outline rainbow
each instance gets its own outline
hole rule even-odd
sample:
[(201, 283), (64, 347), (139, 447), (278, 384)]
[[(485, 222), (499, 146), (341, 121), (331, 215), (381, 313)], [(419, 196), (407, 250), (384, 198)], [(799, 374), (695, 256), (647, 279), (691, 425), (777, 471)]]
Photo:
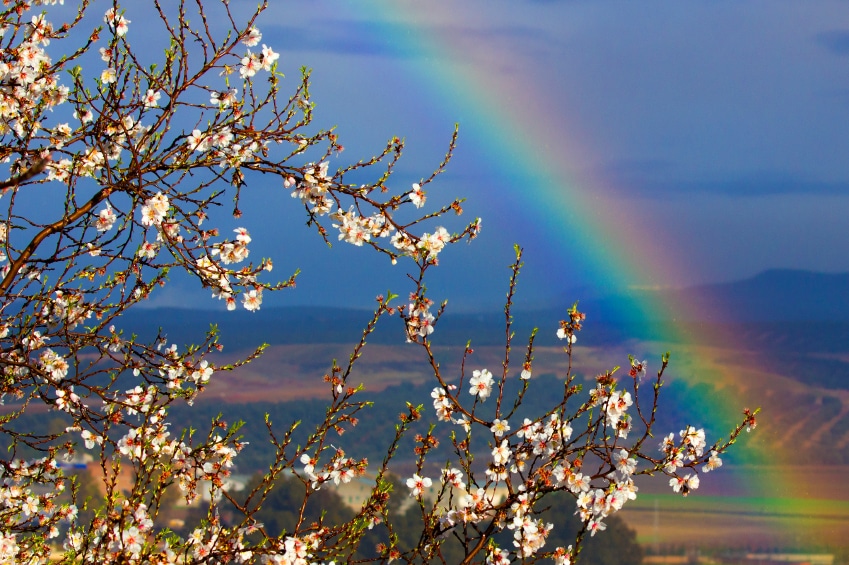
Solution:
[[(685, 252), (663, 235), (662, 227), (642, 225), (638, 220), (641, 210), (624, 209), (621, 203), (626, 186), (616, 186), (597, 175), (581, 176), (579, 163), (592, 162), (592, 149), (584, 135), (552, 130), (546, 116), (555, 115), (569, 122), (568, 110), (551, 93), (536, 87), (532, 78), (523, 74), (522, 65), (507, 48), (474, 51), (472, 56), (498, 60), (511, 68), (511, 79), (451, 63), (458, 49), (467, 53), (476, 48), (474, 39), (466, 39), (449, 29), (443, 33), (408, 24), (414, 22), (443, 21), (466, 22), (476, 18), (466, 3), (450, 3), (451, 15), (434, 13), (450, 9), (441, 3), (374, 1), (356, 4), (356, 18), (370, 20), (368, 31), (383, 39), (389, 47), (401, 47), (410, 56), (402, 60), (412, 80), (416, 80), (421, 96), (440, 103), (461, 119), (461, 147), (472, 152), (494, 175), (520, 180), (521, 190), (505, 189), (497, 194), (507, 217), (522, 213), (539, 226), (539, 238), (551, 243), (562, 258), (577, 261), (600, 284), (609, 288), (650, 287), (658, 280), (678, 280), (683, 264), (677, 258)], [(791, 453), (772, 453), (755, 439), (745, 442), (748, 455), (745, 468), (723, 469), (724, 480), (736, 482), (735, 490), (760, 500), (770, 500), (786, 509), (801, 505), (798, 485), (804, 484), (804, 468), (787, 466), (787, 471), (771, 472), (765, 482), (754, 466), (774, 467), (793, 461)], [(627, 308), (646, 317), (665, 320), (661, 333), (666, 341), (694, 345), (706, 337), (678, 320), (706, 319), (707, 313), (689, 305), (659, 303), (650, 293), (636, 294)], [(714, 420), (720, 415), (728, 428), (743, 407), (729, 407), (707, 397), (694, 409)], [(717, 386), (734, 385), (736, 377), (727, 367), (712, 363)], [(800, 522), (776, 527), (776, 540), (792, 533), (791, 540), (803, 535)], [(698, 356), (688, 360), (692, 367), (703, 366)], [(705, 480), (719, 480), (717, 474)]]

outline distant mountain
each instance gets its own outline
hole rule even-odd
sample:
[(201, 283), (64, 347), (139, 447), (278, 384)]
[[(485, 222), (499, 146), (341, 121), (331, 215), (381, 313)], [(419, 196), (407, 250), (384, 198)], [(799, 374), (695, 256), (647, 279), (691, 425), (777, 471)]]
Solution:
[(763, 272), (749, 279), (733, 282), (698, 286), (668, 293), (669, 300), (697, 304), (697, 311), (710, 312), (715, 316), (712, 321), (738, 322), (775, 321), (849, 321), (849, 273), (830, 274), (798, 270), (776, 269)]
[[(650, 339), (670, 337), (664, 333), (670, 316), (679, 324), (739, 324), (760, 326), (764, 324), (777, 331), (815, 325), (833, 337), (845, 334), (844, 327), (849, 327), (849, 273), (829, 274), (795, 270), (769, 270), (749, 279), (673, 290), (640, 290), (584, 300), (578, 297), (580, 310), (588, 314), (587, 329), (581, 337), (583, 344), (613, 343), (630, 338)], [(143, 337), (155, 336), (160, 325), (169, 332), (168, 341), (179, 343), (197, 342), (211, 324), (217, 324), (228, 347), (238, 349), (263, 343), (339, 343), (356, 341), (372, 316), (371, 311), (328, 307), (298, 307), (264, 308), (261, 312), (175, 309), (141, 309), (125, 316), (126, 327)], [(478, 345), (504, 343), (504, 312), (456, 313), (449, 308), (437, 325), (442, 343), (462, 344), (471, 339)], [(526, 339), (534, 327), (540, 328), (538, 343), (549, 344), (558, 342), (554, 334), (571, 303), (563, 303), (544, 310), (514, 311), (513, 330), (520, 341)], [(369, 342), (395, 344), (404, 340), (398, 315), (381, 321)]]

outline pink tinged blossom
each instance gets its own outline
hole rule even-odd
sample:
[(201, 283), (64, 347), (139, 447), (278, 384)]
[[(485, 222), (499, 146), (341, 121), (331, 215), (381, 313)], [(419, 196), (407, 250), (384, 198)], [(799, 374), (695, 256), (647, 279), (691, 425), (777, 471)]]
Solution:
[(562, 340), (566, 340), (568, 344), (569, 343), (575, 343), (577, 340), (577, 336), (567, 331), (563, 328), (559, 328), (556, 333), (557, 337)]
[(554, 552), (553, 557), (555, 565), (571, 565), (572, 561), (572, 545), (565, 549), (561, 547), (557, 547)]
[(123, 16), (117, 13), (114, 8), (110, 8), (105, 14), (104, 19), (105, 23), (115, 32), (116, 36), (120, 37), (126, 34), (128, 30), (128, 24), (132, 23)]
[(66, 377), (69, 369), (69, 366), (66, 360), (51, 349), (46, 349), (40, 356), (39, 360), (41, 367), (45, 372), (48, 379), (54, 383), (58, 383)]
[(425, 205), (426, 198), (426, 194), (424, 190), (423, 190), (417, 182), (412, 185), (412, 189), (409, 194), (409, 198), (416, 208), (420, 208)]
[(438, 417), (442, 421), (450, 421), (453, 412), (451, 402), (447, 396), (446, 391), (440, 387), (435, 387), (431, 393), (431, 397), (434, 399), (433, 402), (434, 409)]
[(121, 454), (132, 458), (143, 459), (143, 439), (137, 435), (140, 433), (134, 428), (129, 430), (127, 434), (122, 438), (119, 441), (117, 445)]
[(152, 89), (148, 89), (142, 100), (143, 104), (145, 108), (151, 108), (158, 107), (158, 102), (161, 97), (161, 93)]
[(246, 36), (242, 39), (242, 43), (248, 47), (253, 47), (257, 45), (261, 39), (262, 35), (260, 31), (255, 27), (251, 27)]
[(263, 71), (271, 71), (272, 66), (279, 58), (279, 54), (274, 51), (269, 47), (263, 44), (261, 54), (262, 52), (260, 64)]
[(81, 108), (73, 113), (73, 116), (78, 119), (84, 124), (91, 122), (93, 120), (94, 116), (90, 109), (86, 108)]
[(639, 381), (640, 380), (645, 377), (647, 370), (647, 360), (639, 361), (635, 359), (631, 359), (631, 367), (629, 371), (629, 376)]
[(245, 309), (249, 311), (254, 311), (259, 310), (262, 302), (262, 289), (252, 289), (243, 294), (242, 302)]
[(718, 468), (722, 466), (722, 461), (717, 451), (712, 449), (709, 459), (703, 467), (703, 472), (709, 472)]
[(683, 453), (679, 451), (674, 453), (667, 461), (664, 470), (668, 473), (673, 473), (679, 468), (683, 467)]
[(93, 449), (95, 445), (102, 445), (105, 439), (101, 436), (94, 434), (88, 430), (83, 430), (81, 433), (81, 437), (84, 441), (86, 449)]
[(699, 475), (693, 475), (689, 474), (683, 477), (677, 476), (670, 478), (669, 483), (675, 493), (680, 493), (684, 496), (688, 496), (689, 492), (698, 488), (700, 483)]
[(202, 133), (199, 129), (195, 129), (188, 137), (187, 142), (188, 148), (193, 151), (203, 152), (209, 149), (211, 140), (206, 134)]
[(606, 529), (607, 525), (599, 520), (594, 519), (589, 521), (587, 525), (587, 529), (590, 533), (591, 537), (597, 535), (595, 534)]
[(568, 481), (568, 485), (571, 492), (576, 493), (588, 493), (590, 489), (590, 478), (580, 473), (569, 475)]
[(473, 371), (473, 376), (470, 380), (470, 394), (479, 397), (481, 401), (485, 401), (491, 394), (493, 385), (493, 378), (491, 372), (486, 369)]
[(509, 565), (510, 562), (509, 553), (506, 549), (500, 549), (494, 546), (488, 546), (487, 549), (486, 562), (485, 560), (486, 565)]
[(144, 540), (144, 537), (136, 526), (131, 526), (131, 527), (124, 529), (121, 534), (121, 538), (123, 549), (133, 555), (137, 554), (141, 551)]
[(99, 214), (95, 224), (97, 231), (101, 232), (105, 232), (111, 229), (116, 221), (117, 217), (112, 208), (107, 204), (105, 208), (99, 212)]
[(251, 242), (251, 238), (247, 229), (242, 227), (234, 229), (234, 231), (237, 235), (236, 240), (246, 245)]
[(100, 77), (102, 84), (110, 84), (116, 82), (117, 77), (116, 70), (110, 67), (103, 70)]
[(626, 411), (633, 403), (631, 396), (629, 392), (614, 391), (608, 399), (606, 408), (607, 418), (607, 424), (614, 427), (624, 415)]
[(618, 471), (624, 476), (629, 476), (635, 472), (637, 462), (636, 459), (630, 458), (630, 453), (623, 448), (615, 459), (617, 471)]
[(493, 464), (500, 466), (505, 465), (511, 459), (511, 452), (508, 440), (504, 438), (499, 445), (492, 450)]
[(153, 259), (156, 255), (158, 251), (158, 244), (145, 241), (141, 245), (138, 251), (138, 256), (149, 259)]
[(241, 59), (240, 77), (245, 78), (249, 78), (254, 76), (258, 70), (262, 69), (262, 63), (259, 57), (255, 54), (248, 51), (246, 56)]
[(687, 426), (686, 430), (681, 430), (679, 434), (682, 440), (682, 442), (687, 448), (689, 458), (691, 461), (702, 455), (706, 446), (705, 433), (703, 429), (697, 429), (692, 426)]
[(443, 484), (450, 484), (453, 488), (460, 489), (465, 489), (465, 484), (463, 480), (463, 474), (461, 470), (454, 468), (442, 469), (442, 480)]
[(57, 397), (55, 402), (57, 406), (57, 408), (66, 412), (71, 413), (75, 410), (75, 406), (79, 403), (79, 397), (73, 391), (73, 387), (69, 387), (69, 390), (58, 389), (56, 392)]
[(499, 438), (503, 436), (507, 432), (511, 429), (508, 422), (505, 420), (495, 419), (490, 429), (495, 436)]
[(431, 487), (432, 483), (431, 479), (427, 477), (422, 477), (415, 473), (411, 478), (407, 479), (406, 484), (411, 490), (411, 496), (419, 499), (422, 495), (424, 490)]
[(142, 224), (145, 226), (160, 225), (164, 219), (170, 206), (168, 197), (157, 191), (157, 194), (145, 200), (145, 204), (142, 208)]
[(209, 140), (214, 147), (225, 148), (229, 146), (234, 138), (233, 134), (229, 127), (226, 127), (209, 135)]
[(190, 375), (193, 381), (198, 384), (203, 385), (207, 384), (211, 377), (214, 371), (214, 369), (207, 360), (203, 360), (195, 370)]
[(219, 107), (219, 109), (225, 109), (232, 106), (236, 101), (237, 89), (230, 89), (227, 91), (220, 93), (216, 91), (211, 92), (210, 97), (210, 104)]
[(426, 233), (422, 235), (416, 247), (419, 250), (429, 257), (434, 258), (442, 251), (451, 238), (450, 233), (443, 227), (437, 227), (433, 234)]
[(37, 514), (39, 509), (39, 502), (37, 497), (29, 496), (21, 503), (21, 509), (26, 516), (29, 516)]

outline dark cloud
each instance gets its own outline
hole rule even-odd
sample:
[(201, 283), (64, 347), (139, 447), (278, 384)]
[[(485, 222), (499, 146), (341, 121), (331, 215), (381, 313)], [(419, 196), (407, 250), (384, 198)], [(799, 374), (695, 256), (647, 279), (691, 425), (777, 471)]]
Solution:
[(816, 41), (822, 46), (835, 55), (844, 56), (849, 56), (849, 30), (832, 30), (817, 34)]
[(602, 169), (601, 174), (621, 187), (628, 187), (647, 197), (663, 197), (696, 193), (707, 193), (719, 195), (748, 197), (755, 196), (768, 196), (786, 194), (831, 195), (849, 194), (849, 180), (841, 182), (827, 182), (778, 171), (763, 171), (709, 178), (682, 178), (674, 171), (671, 163), (658, 160), (616, 163)]
[(374, 23), (346, 21), (344, 22), (323, 20), (320, 26), (275, 26), (273, 32), (275, 43), (280, 45), (280, 50), (291, 52), (320, 52), (366, 56), (407, 57), (413, 55), (411, 48), (402, 41), (402, 37), (391, 38)]
[(525, 26), (502, 26), (481, 28), (466, 26), (440, 26), (437, 30), (408, 23), (394, 25), (390, 23), (343, 19), (324, 19), (311, 25), (300, 26), (280, 25), (273, 28), (274, 42), (285, 52), (317, 52), (352, 55), (403, 58), (417, 55), (416, 46), (424, 38), (435, 38), (446, 35), (462, 37), (483, 43), (515, 39), (525, 47), (550, 45), (551, 39), (538, 29)]
[(769, 173), (710, 181), (709, 180), (684, 182), (680, 184), (666, 186), (667, 190), (700, 191), (731, 196), (769, 196), (783, 194), (830, 195), (849, 194), (849, 182), (826, 182), (800, 178), (789, 175), (783, 176)]
[(622, 160), (607, 164), (601, 172), (606, 175), (622, 179), (646, 177), (646, 175), (663, 174), (667, 173), (674, 164), (670, 161), (655, 159), (647, 160)]

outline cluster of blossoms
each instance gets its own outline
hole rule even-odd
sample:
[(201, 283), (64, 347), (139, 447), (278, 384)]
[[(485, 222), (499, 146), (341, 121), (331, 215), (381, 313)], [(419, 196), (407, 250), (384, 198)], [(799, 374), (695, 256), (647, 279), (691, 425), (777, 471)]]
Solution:
[[(12, 132), (22, 138), (41, 127), (38, 117), (45, 109), (51, 110), (67, 100), (69, 92), (68, 87), (60, 85), (55, 74), (42, 72), (51, 65), (51, 60), (44, 47), (48, 45), (54, 32), (51, 24), (45, 20), (44, 15), (33, 15), (31, 20), (16, 49), (3, 50), (3, 56), (0, 60), (0, 118), (0, 136)], [(1, 35), (7, 33), (5, 26)]]
[(431, 391), (431, 396), (433, 399), (433, 404), (434, 410), (439, 420), (444, 421), (450, 421), (454, 410), (453, 405), (450, 398), (448, 397), (446, 389), (442, 387), (436, 387)]
[[(108, 162), (115, 162), (119, 160), (126, 149), (134, 153), (144, 152), (150, 141), (148, 134), (150, 128), (141, 124), (131, 116), (122, 116), (117, 123), (110, 123), (105, 128), (101, 142), (95, 147), (89, 147), (73, 159), (64, 158), (48, 164), (48, 175), (47, 179), (67, 183), (72, 176), (83, 177), (95, 177), (99, 174), (103, 173)], [(64, 145), (64, 140), (70, 139), (71, 129), (66, 123), (53, 127), (53, 136), (59, 145)], [(108, 211), (104, 211), (96, 225), (98, 231), (106, 231), (111, 228)], [(95, 115), (89, 110), (75, 112), (75, 116), (84, 124), (91, 122)]]
[(365, 473), (368, 464), (366, 459), (357, 460), (345, 456), (345, 452), (337, 448), (330, 460), (317, 472), (315, 466), (318, 462), (318, 458), (305, 453), (300, 458), (300, 462), (304, 465), (303, 472), (310, 479), (312, 490), (319, 490), (325, 483), (332, 482), (336, 485), (349, 483), (352, 479)]
[(117, 216), (111, 206), (107, 203), (105, 207), (100, 211), (97, 218), (94, 223), (95, 227), (98, 232), (106, 232), (112, 229), (117, 219)]
[[(248, 50), (245, 56), (241, 59), (240, 76), (243, 78), (251, 78), (260, 70), (271, 72), (273, 66), (280, 56), (270, 48), (263, 44), (260, 54), (256, 54)], [(259, 44), (262, 36), (260, 32), (256, 27), (252, 27), (242, 41), (242, 43), (249, 47), (253, 47)]]
[(433, 333), (436, 318), (430, 310), (434, 302), (426, 297), (410, 294), (410, 302), (406, 308), (406, 312), (402, 312), (406, 322), (407, 342), (415, 341), (419, 338), (426, 338)]
[[(635, 404), (631, 392), (617, 388), (617, 383), (610, 372), (597, 377), (598, 385), (589, 391), (589, 399), (576, 415), (562, 417), (558, 410), (543, 419), (526, 418), (515, 431), (507, 419), (500, 417), (498, 406), (494, 418), (486, 420), (476, 415), (477, 401), (489, 399), (497, 385), (501, 396), (503, 382), (496, 382), (489, 369), (472, 371), (468, 391), (475, 399), (476, 407), (466, 414), (455, 392), (457, 387), (443, 383), (430, 392), (437, 420), (462, 425), (467, 435), (462, 448), (469, 450), (472, 425), (486, 426), (491, 434), (489, 460), (485, 468), (486, 484), (480, 487), (470, 476), (467, 487), (462, 470), (448, 467), (443, 471), (443, 485), (450, 485), (461, 492), (450, 508), (434, 504), (441, 531), (447, 532), (459, 524), (476, 524), (494, 519), (499, 530), (506, 528), (513, 531), (513, 552), (489, 543), (486, 554), (488, 563), (508, 563), (515, 559), (526, 559), (539, 554), (552, 527), (538, 516), (534, 506), (549, 491), (568, 491), (575, 499), (576, 513), (584, 524), (584, 531), (591, 536), (606, 529), (605, 520), (638, 495), (633, 476), (661, 471), (671, 476), (670, 485), (674, 491), (685, 495), (699, 485), (698, 473), (679, 476), (676, 471), (683, 467), (694, 469), (703, 462), (703, 472), (721, 467), (720, 448), (713, 448), (707, 457), (704, 431), (690, 426), (680, 432), (678, 443), (670, 433), (661, 446), (666, 458), (657, 461), (633, 448), (619, 445), (631, 433), (632, 419), (628, 412)], [(584, 433), (573, 439), (573, 421), (582, 414), (595, 419), (593, 423), (607, 439), (603, 445), (595, 445)], [(573, 307), (568, 321), (562, 322), (557, 336), (574, 343), (574, 333), (580, 329), (584, 316)], [(431, 480), (417, 474), (406, 481), (412, 497), (421, 498), (425, 489), (431, 486)], [(630, 384), (637, 388), (646, 372), (647, 363), (631, 357)], [(571, 547), (557, 548), (546, 554), (559, 564), (571, 564), (575, 553)], [(504, 483), (513, 486), (505, 502), (499, 502), (493, 493)], [(522, 368), (521, 380), (530, 379), (532, 357), (529, 351)], [(603, 461), (599, 467), (589, 472), (586, 461)], [(650, 463), (643, 469), (637, 469), (640, 457)], [(598, 416), (591, 416), (594, 406), (602, 409)], [(612, 439), (606, 429), (614, 432)]]
[(476, 396), (479, 400), (484, 401), (491, 395), (493, 387), (494, 381), (492, 373), (486, 369), (474, 370), (473, 375), (469, 382), (470, 386), (469, 392), (472, 396)]
[(370, 216), (361, 216), (351, 207), (346, 213), (340, 209), (332, 215), (340, 223), (332, 225), (340, 231), (338, 239), (357, 246), (361, 246), (370, 241), (372, 237), (386, 237), (392, 230), (392, 226), (386, 222), (386, 218), (383, 214), (377, 213)]
[(401, 232), (397, 232), (391, 237), (391, 242), (394, 247), (403, 253), (415, 257), (420, 257), (431, 261), (435, 261), (438, 255), (452, 239), (451, 235), (444, 227), (438, 226), (433, 233), (424, 233), (419, 237), (417, 241), (413, 241), (407, 234)]
[(606, 517), (621, 509), (627, 501), (636, 499), (637, 488), (631, 477), (635, 470), (636, 460), (630, 458), (627, 450), (622, 449), (617, 457), (622, 463), (617, 468), (617, 473), (604, 477), (608, 484), (607, 488), (592, 488), (587, 477), (570, 469), (562, 473), (567, 488), (576, 496), (577, 512), (586, 525), (587, 530), (593, 536), (598, 532), (606, 529), (606, 525), (603, 521)]
[(606, 397), (605, 402), (606, 425), (611, 428), (616, 430), (617, 436), (622, 439), (626, 439), (631, 428), (631, 420), (626, 410), (633, 404), (631, 394), (627, 391), (613, 391), (606, 395), (605, 389), (601, 389), (596, 397), (602, 399)]
[(161, 192), (157, 192), (154, 196), (146, 199), (141, 209), (142, 221), (143, 226), (160, 226), (164, 221), (170, 207), (168, 197)]
[(209, 438), (202, 446), (192, 449), (181, 441), (177, 446), (181, 449), (174, 449), (174, 461), (177, 468), (176, 475), (179, 486), (189, 504), (195, 500), (198, 495), (199, 481), (203, 480), (209, 484), (211, 498), (218, 498), (226, 480), (230, 476), (234, 458), (243, 447), (244, 443), (227, 441), (221, 436), (216, 434)]
[(547, 523), (540, 519), (534, 519), (531, 512), (532, 508), (533, 496), (524, 490), (523, 485), (516, 501), (510, 507), (511, 521), (507, 524), (507, 528), (514, 531), (514, 545), (517, 549), (517, 555), (522, 559), (534, 556), (543, 546), (549, 533), (553, 528), (553, 524)]
[[(324, 539), (327, 534), (326, 530), (320, 529), (303, 536), (287, 536), (284, 540), (275, 542), (274, 552), (263, 555), (261, 561), (265, 565), (321, 565), (318, 561), (314, 561), (314, 555), (322, 548)], [(333, 565), (332, 561), (326, 565)]]
[[(505, 437), (511, 429), (508, 421), (495, 418), (489, 427), (495, 438), (502, 438), (491, 450), (491, 460), (485, 472), (489, 485), (507, 480), (510, 476), (529, 472), (528, 461), (532, 458), (536, 463), (536, 470), (547, 468), (555, 464), (572, 436), (572, 427), (555, 413), (544, 420), (525, 419), (523, 425), (510, 436), (521, 441), (515, 442)], [(448, 530), (458, 524), (478, 523), (496, 516), (496, 504), (492, 495), (484, 488), (465, 485), (462, 472), (454, 467), (443, 471), (442, 481), (456, 489), (465, 490), (465, 494), (460, 497), (458, 507), (446, 511), (439, 519), (443, 529)], [(553, 526), (533, 517), (532, 511), (534, 496), (521, 484), (519, 494), (509, 508), (509, 519), (504, 526), (513, 531), (517, 555), (525, 559), (537, 554)], [(577, 495), (590, 490), (589, 478), (583, 475), (574, 467), (557, 466), (553, 474), (557, 488), (568, 488), (579, 499), (579, 509), (582, 499)], [(441, 420), (451, 420), (452, 405), (445, 388), (437, 387), (433, 391), (434, 406)], [(471, 393), (476, 396), (492, 389), (492, 375), (487, 369), (473, 372)], [(420, 498), (424, 489), (431, 486), (431, 479), (415, 475), (406, 482), (413, 496)], [(599, 512), (585, 518), (591, 528), (601, 521)], [(491, 554), (497, 563), (509, 553), (499, 550)], [(609, 508), (618, 509), (612, 495)], [(460, 419), (455, 422), (468, 425), (468, 420)], [(629, 481), (630, 488), (637, 489)]]
[(67, 361), (61, 356), (51, 349), (48, 348), (43, 351), (39, 357), (39, 365), (48, 380), (54, 383), (59, 383), (67, 376), (69, 368)]
[[(336, 202), (330, 195), (334, 178), (329, 174), (329, 162), (323, 161), (318, 164), (309, 164), (304, 168), (302, 181), (298, 181), (291, 175), (284, 180), (284, 188), (292, 188), (291, 196), (300, 200), (311, 214), (322, 216), (329, 214), (337, 222), (331, 225), (339, 231), (338, 240), (358, 246), (362, 246), (374, 239), (390, 236), (390, 243), (395, 250), (401, 254), (435, 263), (439, 254), (447, 244), (459, 238), (453, 236), (443, 227), (439, 226), (431, 233), (427, 232), (419, 236), (415, 236), (402, 229), (396, 229), (384, 212), (378, 211), (366, 217), (352, 206), (346, 211), (340, 207), (331, 214)], [(426, 199), (425, 192), (418, 184), (414, 184), (413, 189), (408, 193), (409, 201), (419, 208), (423, 206)], [(470, 238), (476, 236), (480, 230), (480, 218), (469, 227)], [(397, 261), (393, 256), (393, 264)]]
[(65, 549), (75, 552), (80, 552), (86, 544), (91, 545), (104, 561), (109, 561), (117, 555), (126, 555), (130, 562), (138, 561), (144, 545), (148, 542), (153, 530), (153, 522), (149, 514), (147, 505), (142, 503), (131, 508), (129, 502), (125, 500), (113, 511), (113, 515), (121, 520), (101, 520), (93, 531), (89, 534), (78, 529), (72, 529), (69, 533), (64, 544)]
[(304, 168), (302, 181), (298, 182), (291, 175), (284, 180), (284, 188), (295, 187), (291, 194), (292, 198), (299, 198), (304, 205), (314, 214), (321, 216), (329, 213), (333, 207), (334, 201), (329, 195), (332, 179), (328, 172), (329, 161), (323, 161), (317, 165), (311, 163)]
[(188, 148), (193, 151), (204, 153), (208, 152), (211, 159), (222, 169), (233, 168), (237, 169), (247, 162), (253, 161), (258, 154), (265, 150), (267, 143), (261, 143), (253, 139), (247, 139), (239, 143), (229, 127), (225, 126), (220, 129), (208, 132), (203, 132), (197, 129), (193, 130), (187, 141)]
[[(170, 469), (170, 474), (183, 493), (188, 504), (192, 503), (199, 495), (201, 481), (208, 485), (210, 497), (218, 496), (230, 474), (234, 459), (245, 444), (233, 441), (218, 434), (212, 434), (201, 446), (193, 447), (182, 440), (171, 438), (166, 408), (155, 406), (159, 395), (153, 386), (147, 388), (137, 387), (126, 392), (122, 401), (108, 403), (107, 408), (113, 410), (120, 405), (127, 416), (138, 415), (143, 417), (142, 424), (135, 426), (129, 425), (129, 421), (125, 419), (129, 429), (115, 444), (116, 449), (115, 458), (123, 457), (135, 464), (143, 464), (151, 459)], [(103, 444), (104, 438), (83, 429), (80, 433), (88, 450)]]
[(171, 365), (166, 365), (159, 368), (159, 373), (167, 379), (167, 387), (170, 389), (181, 390), (186, 378), (198, 385), (202, 385), (207, 383), (212, 372), (212, 368), (207, 363), (207, 367), (203, 370), (198, 370), (188, 371), (186, 366), (182, 363), (178, 363)]
[[(242, 304), (248, 311), (255, 311), (259, 309), (262, 302), (262, 287), (254, 284), (256, 279), (252, 273), (230, 269), (226, 265), (236, 264), (246, 260), (250, 252), (247, 246), (252, 240), (247, 229), (241, 227), (235, 229), (236, 237), (233, 241), (226, 241), (214, 244), (211, 248), (211, 254), (202, 256), (196, 263), (195, 268), (204, 285), (211, 287), (213, 297), (226, 300), (228, 310), (236, 309), (236, 300), (230, 279), (231, 276), (244, 285), (254, 285), (242, 292)], [(264, 261), (263, 268), (270, 271), (272, 267), (271, 261)]]
[(73, 329), (86, 320), (91, 318), (94, 312), (90, 306), (86, 304), (81, 293), (73, 290), (63, 290), (59, 289), (54, 292), (54, 296), (49, 305), (45, 305), (42, 311), (42, 315), (46, 317), (50, 325), (62, 325), (70, 329)]
[[(691, 491), (697, 489), (700, 483), (699, 475), (695, 473), (680, 476), (677, 471), (686, 466), (686, 462), (694, 462), (702, 459), (706, 446), (705, 433), (703, 429), (697, 429), (692, 426), (688, 426), (679, 432), (680, 441), (676, 442), (674, 434), (670, 433), (662, 441), (660, 448), (664, 455), (664, 472), (671, 476), (669, 484), (676, 493), (680, 493), (685, 496)], [(701, 470), (706, 473), (716, 469), (722, 465), (722, 461), (717, 450), (711, 450), (710, 454)]]
[(582, 329), (582, 324), (586, 317), (584, 313), (577, 310), (577, 304), (568, 310), (569, 316), (569, 320), (560, 320), (560, 326), (556, 332), (556, 334), (559, 339), (567, 341), (567, 343), (575, 343), (577, 339), (576, 333)]
[(249, 254), (249, 250), (247, 246), (252, 240), (247, 229), (241, 227), (235, 229), (236, 237), (234, 241), (226, 241), (221, 243), (215, 244), (212, 251), (212, 255), (220, 257), (220, 262), (225, 265), (239, 263), (245, 260)]
[(38, 551), (38, 546), (28, 547), (29, 542), (21, 539), (14, 535), (14, 530), (31, 529), (34, 525), (43, 528), (48, 539), (57, 538), (60, 533), (60, 522), (74, 520), (77, 515), (77, 506), (69, 503), (59, 503), (57, 499), (65, 490), (65, 480), (62, 476), (55, 460), (51, 456), (42, 459), (27, 461), (15, 459), (0, 467), (0, 514), (2, 517), (4, 530), (0, 535), (0, 562), (7, 563), (17, 562), (19, 553), (29, 551)]

